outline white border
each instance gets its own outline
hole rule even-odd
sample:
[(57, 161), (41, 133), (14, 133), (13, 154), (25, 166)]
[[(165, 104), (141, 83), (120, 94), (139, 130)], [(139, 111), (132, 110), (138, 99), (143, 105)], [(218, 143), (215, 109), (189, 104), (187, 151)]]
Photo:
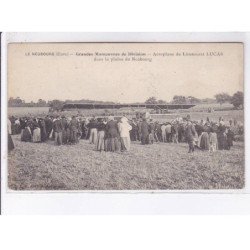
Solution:
[[(2, 176), (2, 212), (9, 214), (15, 213), (34, 214), (40, 213), (45, 214), (131, 214), (194, 214), (243, 213), (250, 212), (250, 173), (248, 165), (249, 159), (246, 153), (246, 159), (245, 188), (241, 190), (193, 190), (179, 191), (175, 190), (163, 191), (81, 191), (32, 192), (12, 191), (7, 190), (7, 149), (6, 145), (7, 137), (7, 133), (2, 132), (1, 148), (2, 152), (1, 156)], [(2, 71), (1, 80), (2, 84), (1, 88), (2, 92), (2, 115), (1, 119), (2, 131), (7, 131), (7, 104), (7, 44), (14, 42), (244, 42), (245, 75), (244, 84), (250, 79), (249, 71), (250, 61), (250, 33), (4, 33), (2, 36)], [(246, 83), (244, 90), (245, 96), (245, 129), (248, 128), (249, 118), (247, 114), (248, 106), (247, 98), (250, 94)], [(248, 140), (245, 141), (245, 151), (248, 152)], [(248, 138), (248, 130), (246, 129), (246, 138)]]

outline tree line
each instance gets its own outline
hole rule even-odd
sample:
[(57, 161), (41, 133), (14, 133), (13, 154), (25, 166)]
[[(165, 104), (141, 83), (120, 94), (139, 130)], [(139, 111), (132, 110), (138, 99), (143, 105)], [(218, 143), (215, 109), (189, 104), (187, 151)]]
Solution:
[(96, 101), (87, 99), (77, 100), (66, 100), (64, 101), (56, 99), (47, 101), (46, 103), (46, 101), (42, 99), (38, 99), (38, 101), (37, 102), (31, 101), (32, 102), (27, 102), (19, 97), (15, 97), (17, 98), (10, 97), (8, 101), (8, 106), (11, 107), (49, 107), (55, 109), (61, 109), (65, 103), (96, 103), (111, 104), (115, 104), (114, 102)]
[(17, 98), (10, 97), (8, 101), (8, 106), (11, 107), (45, 107), (49, 106), (47, 102), (44, 100), (40, 99), (36, 102), (30, 101), (32, 102), (26, 103), (25, 100), (24, 100), (19, 97), (15, 97)]
[[(209, 103), (213, 103), (217, 102), (221, 105), (225, 103), (230, 103), (231, 105), (232, 103), (235, 108), (243, 108), (244, 106), (244, 96), (243, 92), (239, 91), (230, 96), (229, 94), (225, 93), (219, 93), (214, 96), (214, 100), (213, 98), (199, 99), (195, 97), (191, 96), (189, 96), (175, 95), (169, 103), (172, 104), (194, 104)], [(150, 97), (144, 102), (147, 104), (167, 104), (168, 102), (161, 100), (157, 100), (157, 98), (155, 97)]]
[[(159, 100), (155, 97), (150, 97), (143, 103), (148, 104), (193, 104), (210, 103), (214, 103), (216, 102), (222, 105), (225, 103), (231, 103), (236, 108), (244, 108), (244, 97), (243, 92), (238, 91), (231, 96), (226, 93), (219, 93), (214, 96), (214, 100), (213, 98), (200, 99), (192, 96), (175, 95), (170, 102), (160, 99)], [(114, 102), (96, 101), (87, 99), (77, 100), (67, 100), (63, 101), (56, 99), (50, 101), (46, 101), (39, 98), (37, 102), (30, 101), (32, 102), (27, 103), (19, 97), (14, 98), (10, 97), (8, 101), (8, 106), (11, 107), (49, 107), (55, 109), (61, 109), (65, 103), (94, 103), (111, 104), (115, 104)], [(141, 104), (140, 102), (136, 104)]]

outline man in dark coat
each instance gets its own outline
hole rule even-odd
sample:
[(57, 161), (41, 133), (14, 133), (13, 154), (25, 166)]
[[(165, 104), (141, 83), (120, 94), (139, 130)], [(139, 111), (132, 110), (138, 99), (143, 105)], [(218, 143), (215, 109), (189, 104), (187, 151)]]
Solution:
[(158, 121), (156, 121), (155, 124), (155, 139), (157, 143), (158, 141), (162, 142), (162, 138), (161, 123), (160, 125)]
[(87, 126), (88, 126), (89, 132), (89, 136), (88, 138), (90, 143), (92, 144), (96, 144), (97, 140), (97, 134), (98, 122), (95, 118), (94, 116), (90, 121)]
[(63, 129), (61, 120), (58, 116), (55, 121), (53, 123), (53, 130), (55, 134), (55, 144), (60, 146), (61, 144), (62, 146), (62, 129)]
[(234, 137), (234, 133), (229, 127), (226, 136), (227, 134), (227, 149), (230, 150), (230, 149), (233, 145)]
[(131, 123), (132, 129), (130, 131), (130, 135), (131, 141), (135, 141), (139, 140), (138, 135), (138, 128), (137, 124), (135, 120), (135, 119), (134, 117)]
[(149, 144), (149, 129), (150, 131), (149, 125), (146, 120), (146, 118), (143, 118), (143, 120), (141, 124), (141, 143), (142, 145)]
[(70, 142), (74, 144), (78, 143), (78, 139), (77, 134), (79, 130), (79, 125), (77, 120), (75, 116), (73, 116), (72, 119), (69, 124), (70, 134)]
[(226, 127), (223, 121), (220, 121), (220, 123), (218, 127), (217, 133), (218, 143), (218, 148), (219, 150), (223, 150), (228, 148), (227, 143)]
[(106, 125), (105, 138), (105, 150), (108, 151), (112, 151), (112, 152), (120, 150), (119, 134), (118, 125), (116, 121), (115, 122), (114, 117), (110, 116), (109, 119), (109, 120)]
[(189, 147), (189, 149), (188, 153), (194, 152), (194, 137), (196, 133), (195, 128), (191, 121), (189, 120), (188, 119), (185, 131), (186, 139), (188, 143)]
[(41, 134), (41, 141), (44, 142), (47, 140), (47, 134), (46, 127), (44, 119), (39, 119), (39, 122), (38, 123), (40, 128)]
[(86, 122), (86, 121), (82, 119), (80, 122), (81, 135), (81, 139), (86, 139), (87, 133), (88, 127), (87, 129)]
[(185, 138), (185, 124), (184, 123), (180, 123), (178, 127), (178, 141), (180, 142), (184, 142)]
[(68, 136), (67, 130), (68, 128), (68, 122), (65, 116), (62, 116), (61, 123), (62, 121), (62, 142), (63, 144), (67, 144), (69, 139)]
[(48, 116), (47, 115), (44, 121), (45, 121), (45, 127), (47, 135), (47, 138), (49, 138), (51, 132), (53, 127), (53, 123), (52, 119)]

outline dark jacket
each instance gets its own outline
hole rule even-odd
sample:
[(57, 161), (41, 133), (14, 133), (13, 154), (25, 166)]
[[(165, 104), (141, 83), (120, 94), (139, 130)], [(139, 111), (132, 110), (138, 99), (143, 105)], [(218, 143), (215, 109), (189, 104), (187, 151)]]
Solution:
[(53, 122), (50, 118), (46, 117), (45, 120), (46, 131), (49, 132), (52, 130), (53, 126)]
[(90, 129), (99, 127), (98, 126), (98, 122), (95, 120), (91, 120), (88, 124), (87, 127)]
[(195, 128), (193, 124), (189, 124), (191, 125), (187, 125), (185, 131), (186, 139), (189, 140), (193, 140), (196, 132)]
[(62, 118), (62, 120), (61, 121), (63, 130), (66, 130), (68, 126), (68, 122), (67, 122), (66, 118)]
[(142, 121), (141, 126), (141, 132), (142, 136), (148, 136), (149, 134), (150, 128), (148, 123), (146, 122), (148, 121)]
[(98, 131), (105, 131), (106, 129), (106, 124), (102, 123), (104, 122), (99, 122), (97, 126)]
[(70, 130), (76, 132), (80, 129), (79, 128), (78, 121), (74, 118), (73, 118), (70, 123), (69, 126)]
[(62, 124), (61, 120), (55, 120), (53, 123), (53, 128), (54, 132), (62, 132), (63, 127)]
[(114, 138), (119, 137), (118, 126), (117, 122), (112, 120), (110, 121), (106, 124), (106, 137), (109, 138)]

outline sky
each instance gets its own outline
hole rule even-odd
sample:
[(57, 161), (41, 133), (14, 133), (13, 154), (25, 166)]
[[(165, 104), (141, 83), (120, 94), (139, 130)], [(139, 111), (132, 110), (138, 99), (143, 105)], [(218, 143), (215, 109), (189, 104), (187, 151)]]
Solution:
[(193, 96), (199, 98), (213, 98), (216, 93), (225, 92), (231, 95), (238, 91), (243, 91), (243, 44), (239, 43), (60, 43), (22, 43), (18, 44), (9, 44), (8, 51), (8, 97), (19, 97), (27, 102), (36, 101), (41, 98), (47, 101), (55, 99), (64, 100), (68, 99), (73, 100), (88, 99), (100, 101), (110, 101), (122, 103), (143, 102), (151, 96), (164, 100), (169, 101), (176, 95)]

